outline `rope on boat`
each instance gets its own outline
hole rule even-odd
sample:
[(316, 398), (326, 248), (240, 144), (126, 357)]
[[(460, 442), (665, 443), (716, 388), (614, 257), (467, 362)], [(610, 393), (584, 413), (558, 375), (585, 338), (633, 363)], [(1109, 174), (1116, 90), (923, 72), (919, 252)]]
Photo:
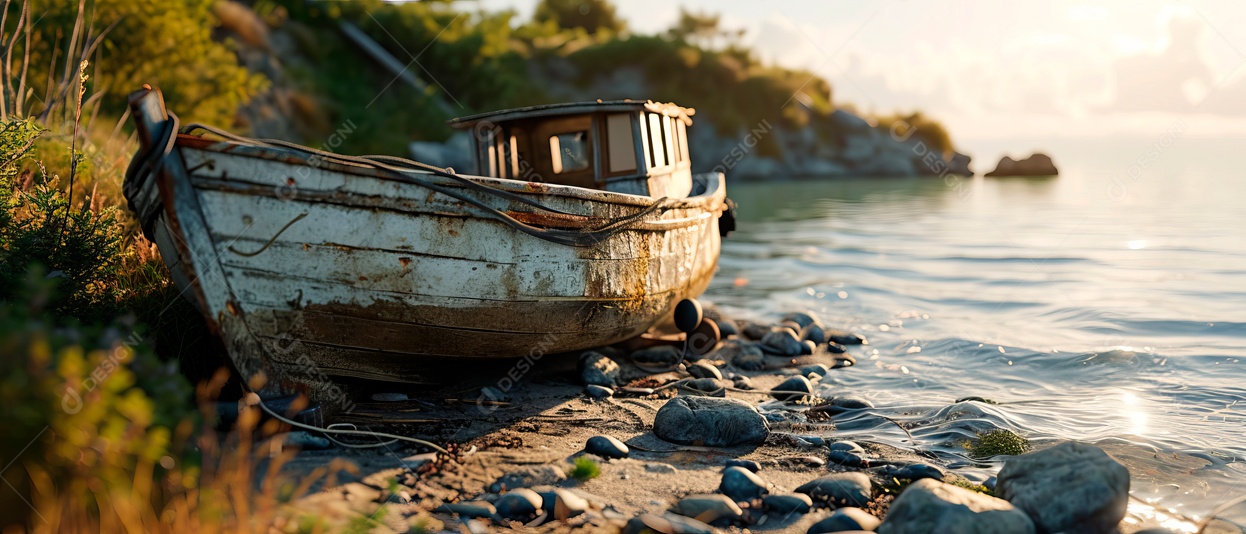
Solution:
[[(163, 151), (152, 150), (145, 156), (132, 161), (133, 174), (159, 171), (165, 157), (172, 151), (177, 132), (185, 134), (200, 130), (242, 145), (287, 150), (348, 166), (359, 166), (376, 170), (401, 181), (418, 185), (477, 207), (496, 219), (519, 231), (553, 243), (578, 247), (590, 247), (633, 226), (652, 213), (669, 209), (667, 197), (659, 198), (654, 204), (635, 213), (609, 219), (603, 224), (591, 229), (571, 230), (539, 227), (520, 221), (472, 196), (418, 178), (413, 174), (430, 174), (450, 179), (467, 188), (503, 199), (524, 204), (546, 212), (561, 215), (582, 216), (553, 208), (515, 193), (484, 185), (447, 170), (424, 163), (399, 157), (378, 155), (362, 156), (347, 156), (275, 139), (256, 139), (244, 137), (196, 122), (178, 130), (176, 116), (169, 112), (171, 128), (166, 128), (167, 140)], [(152, 163), (135, 167), (134, 162), (141, 160)], [(132, 171), (127, 170), (127, 183), (131, 180)]]

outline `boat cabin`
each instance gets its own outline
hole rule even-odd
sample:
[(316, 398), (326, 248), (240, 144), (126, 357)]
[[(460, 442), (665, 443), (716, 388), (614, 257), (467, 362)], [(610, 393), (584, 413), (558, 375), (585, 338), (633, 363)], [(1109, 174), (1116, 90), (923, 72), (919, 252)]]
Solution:
[(472, 130), (475, 152), (476, 174), (498, 178), (569, 185), (644, 196), (681, 198), (688, 196), (692, 188), (687, 132), (694, 110), (670, 104), (624, 100), (537, 106), (479, 114), (450, 121), (452, 127)]

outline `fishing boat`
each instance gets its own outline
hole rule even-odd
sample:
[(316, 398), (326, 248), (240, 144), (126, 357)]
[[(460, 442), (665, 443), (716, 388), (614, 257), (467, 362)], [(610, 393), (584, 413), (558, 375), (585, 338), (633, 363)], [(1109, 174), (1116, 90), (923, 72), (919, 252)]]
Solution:
[(676, 303), (704, 292), (716, 268), (722, 235), (733, 226), (722, 173), (691, 174), (687, 138), (693, 109), (638, 100), (534, 106), (455, 119), (451, 125), (469, 131), (475, 141), (474, 175), (388, 156), (349, 157), (280, 141), (245, 138), (195, 123), (181, 128), (177, 116), (167, 111), (160, 91), (146, 86), (129, 97), (141, 147), (127, 171), (124, 192), (146, 235), (157, 245), (174, 281), (224, 343), (235, 368), (246, 378), (262, 373), (270, 380), (299, 382), (309, 374), (421, 382), (425, 365), (432, 361), (530, 357), (602, 346), (637, 337), (669, 318)]

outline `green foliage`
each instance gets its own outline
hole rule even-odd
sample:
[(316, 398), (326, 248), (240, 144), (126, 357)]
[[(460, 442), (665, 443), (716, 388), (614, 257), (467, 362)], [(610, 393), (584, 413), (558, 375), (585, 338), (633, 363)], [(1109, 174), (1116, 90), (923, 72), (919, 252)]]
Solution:
[(971, 456), (977, 458), (988, 458), (1000, 455), (1019, 455), (1028, 452), (1031, 448), (1029, 441), (1024, 437), (1008, 429), (997, 429), (980, 433), (975, 440), (967, 441), (964, 445), (969, 451)]
[(901, 138), (913, 137), (922, 142), (935, 151), (947, 156), (951, 154), (954, 149), (950, 136), (946, 129), (942, 124), (919, 111), (906, 114), (899, 113), (875, 117), (877, 128), (891, 135), (893, 134)]
[(542, 0), (537, 4), (534, 14), (534, 20), (539, 23), (550, 22), (565, 30), (583, 29), (590, 34), (595, 34), (604, 30), (614, 34), (622, 33), (626, 28), (625, 22), (617, 16), (615, 6), (607, 0)]
[(952, 485), (973, 491), (979, 493), (993, 496), (993, 492), (988, 488), (982, 485), (974, 483), (962, 478), (957, 477), (945, 482), (946, 482)]
[(600, 467), (594, 460), (586, 456), (580, 456), (574, 460), (572, 469), (570, 471), (569, 475), (574, 478), (582, 482), (598, 477), (600, 474)]

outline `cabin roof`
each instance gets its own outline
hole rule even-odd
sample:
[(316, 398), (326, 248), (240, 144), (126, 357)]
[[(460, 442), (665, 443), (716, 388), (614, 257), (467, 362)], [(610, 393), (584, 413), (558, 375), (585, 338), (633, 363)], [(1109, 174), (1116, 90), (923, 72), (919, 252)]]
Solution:
[(650, 101), (625, 100), (607, 101), (598, 100), (594, 102), (561, 103), (534, 106), (489, 112), (451, 119), (448, 123), (455, 128), (469, 128), (480, 122), (504, 122), (521, 119), (575, 115), (599, 112), (644, 111), (659, 113), (679, 119), (688, 125), (693, 124), (690, 117), (695, 114), (694, 108), (686, 108), (670, 103), (662, 103)]

